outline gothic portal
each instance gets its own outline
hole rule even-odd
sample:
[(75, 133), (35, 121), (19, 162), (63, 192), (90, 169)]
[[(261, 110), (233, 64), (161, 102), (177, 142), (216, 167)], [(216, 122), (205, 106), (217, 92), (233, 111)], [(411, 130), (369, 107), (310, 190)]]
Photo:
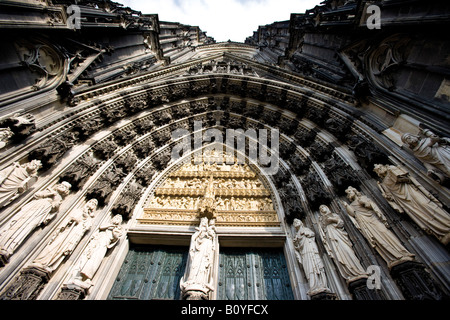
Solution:
[(441, 300), (448, 297), (450, 288), (450, 212), (449, 39), (440, 32), (450, 24), (450, 10), (444, 1), (378, 1), (380, 29), (368, 23), (374, 18), (367, 9), (373, 2), (328, 0), (304, 13), (292, 13), (290, 19), (260, 27), (244, 42), (217, 42), (198, 27), (160, 20), (157, 14), (145, 14), (111, 1), (13, 0), (0, 3), (0, 26), (3, 37), (0, 68), (0, 298), (8, 300), (178, 300)]

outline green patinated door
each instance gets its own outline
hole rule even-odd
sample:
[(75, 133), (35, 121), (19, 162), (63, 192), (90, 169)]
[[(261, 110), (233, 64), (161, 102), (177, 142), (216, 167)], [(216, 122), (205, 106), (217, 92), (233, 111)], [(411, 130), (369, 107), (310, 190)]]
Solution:
[(292, 300), (293, 296), (285, 259), (282, 249), (254, 249), (226, 248), (222, 247), (220, 251), (219, 264), (219, 273), (218, 294), (217, 298), (221, 300)]
[(179, 282), (184, 273), (185, 269), (188, 251), (188, 247), (154, 246), (137, 246), (131, 247), (112, 288), (108, 296), (109, 300), (127, 300), (176, 299), (180, 299), (180, 293)]

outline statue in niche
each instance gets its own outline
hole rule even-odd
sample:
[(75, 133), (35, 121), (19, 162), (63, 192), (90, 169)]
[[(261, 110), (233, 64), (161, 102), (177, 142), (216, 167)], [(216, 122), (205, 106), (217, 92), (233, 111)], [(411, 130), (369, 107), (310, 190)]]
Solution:
[(208, 220), (207, 216), (200, 219), (200, 224), (197, 228), (191, 239), (188, 260), (186, 266), (186, 270), (184, 275), (180, 282), (180, 287), (184, 295), (199, 296), (205, 298), (208, 293), (213, 290), (213, 279), (212, 274), (215, 252), (217, 249), (217, 238), (214, 219)]
[(442, 208), (442, 204), (429, 192), (403, 169), (397, 166), (376, 164), (374, 170), (383, 181), (377, 183), (383, 195), (392, 207), (399, 213), (406, 213), (417, 225), (428, 233), (436, 236), (444, 245), (450, 242), (450, 214)]
[(13, 254), (16, 249), (34, 229), (41, 225), (47, 225), (56, 215), (64, 197), (69, 194), (71, 186), (68, 182), (63, 182), (43, 191), (38, 192), (34, 195), (34, 199), (25, 205), (21, 209), (4, 228), (0, 233), (0, 254), (8, 259)]
[(418, 135), (414, 135), (406, 132), (402, 137), (402, 142), (406, 143), (413, 152), (416, 157), (422, 162), (427, 169), (429, 176), (438, 178), (441, 183), (447, 178), (450, 178), (450, 138), (440, 138), (428, 129), (426, 129), (421, 131), (425, 137), (423, 138)]
[(298, 219), (294, 219), (293, 224), (296, 230), (296, 234), (293, 240), (294, 246), (296, 250), (295, 253), (298, 261), (302, 266), (310, 288), (307, 294), (311, 296), (321, 293), (329, 293), (330, 291), (328, 285), (323, 263), (318, 250), (317, 245), (315, 242), (315, 233), (310, 229), (304, 226), (303, 222)]
[(357, 227), (370, 244), (380, 255), (387, 263), (389, 268), (404, 262), (414, 260), (414, 255), (407, 250), (401, 243), (394, 233), (387, 228), (387, 222), (386, 218), (374, 202), (363, 195), (351, 186), (346, 189), (347, 198), (352, 202), (350, 204), (343, 202), (347, 212), (355, 226)]
[(117, 214), (112, 218), (110, 223), (100, 227), (98, 229), (94, 234), (81, 258), (76, 269), (73, 277), (69, 282), (78, 286), (84, 289), (89, 289), (92, 285), (92, 279), (99, 268), (108, 250), (114, 247), (118, 242), (123, 233), (123, 229), (121, 226), (123, 220), (121, 215)]
[(42, 269), (50, 273), (57, 269), (64, 259), (65, 257), (70, 255), (76, 247), (86, 232), (91, 228), (95, 210), (96, 210), (98, 203), (97, 199), (90, 199), (82, 209), (75, 210), (69, 217), (69, 221), (64, 225), (56, 230), (47, 246), (44, 249), (33, 262), (31, 266)]
[(335, 213), (331, 212), (328, 206), (322, 204), (319, 208), (320, 217), (319, 219), (321, 230), (322, 241), (328, 254), (331, 256), (336, 263), (341, 274), (345, 278), (348, 283), (363, 278), (367, 278), (368, 276), (366, 272), (362, 266), (353, 249), (353, 246), (344, 227), (344, 221)]
[(0, 208), (7, 205), (18, 197), (24, 192), (28, 190), (31, 185), (37, 180), (37, 172), (42, 166), (41, 161), (37, 160), (34, 160), (22, 165), (16, 162), (4, 169), (0, 171)]

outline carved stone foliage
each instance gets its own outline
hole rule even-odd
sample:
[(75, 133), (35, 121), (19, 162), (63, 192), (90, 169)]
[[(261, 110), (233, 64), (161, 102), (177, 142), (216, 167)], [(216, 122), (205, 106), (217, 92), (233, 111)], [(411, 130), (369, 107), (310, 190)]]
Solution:
[(113, 166), (108, 168), (106, 172), (105, 172), (97, 179), (95, 183), (87, 192), (86, 198), (94, 198), (98, 200), (99, 206), (103, 206), (109, 199), (116, 188), (121, 182), (125, 175), (122, 170), (122, 169), (117, 167), (113, 165)]
[(103, 123), (102, 119), (94, 118), (89, 118), (91, 119), (87, 119), (77, 122), (73, 128), (73, 131), (78, 133), (78, 137), (82, 140), (84, 140), (99, 130), (103, 127)]
[(358, 186), (360, 182), (357, 177), (352, 168), (344, 163), (344, 161), (334, 154), (334, 155), (322, 164), (323, 169), (328, 178), (335, 188), (336, 193), (339, 195), (345, 195), (345, 189), (350, 186)]
[(322, 127), (326, 127), (324, 125), (329, 116), (329, 109), (324, 107), (322, 108), (308, 106), (308, 110), (306, 114), (305, 113), (305, 117)]
[(334, 148), (331, 144), (326, 144), (315, 141), (309, 148), (309, 152), (312, 158), (318, 162), (323, 162), (330, 158)]
[(68, 181), (72, 186), (72, 190), (76, 191), (81, 187), (98, 168), (101, 162), (95, 158), (92, 154), (86, 154), (79, 159), (66, 170), (63, 175), (60, 176), (60, 181)]
[(325, 125), (324, 128), (333, 134), (339, 141), (344, 142), (346, 141), (346, 138), (347, 134), (351, 132), (351, 130), (352, 120), (334, 117), (330, 117), (329, 119), (325, 121)]
[(135, 124), (136, 132), (140, 135), (144, 134), (150, 131), (154, 128), (155, 125), (153, 120), (152, 117), (146, 117), (136, 121)]
[(110, 158), (119, 147), (113, 140), (104, 140), (100, 142), (93, 146), (94, 154), (97, 157), (102, 160), (106, 160)]
[(279, 122), (278, 126), (280, 130), (284, 133), (288, 135), (291, 135), (295, 133), (297, 129), (298, 125), (298, 121), (284, 117), (282, 117)]
[(283, 188), (279, 189), (279, 193), (284, 210), (286, 218), (285, 219), (288, 224), (292, 224), (295, 219), (304, 219), (304, 212), (298, 192), (294, 185), (289, 181)]
[(317, 134), (317, 130), (311, 130), (305, 129), (301, 128), (303, 129), (298, 129), (294, 135), (294, 139), (296, 140), (298, 144), (304, 148), (308, 147), (313, 143), (315, 138)]
[(291, 141), (290, 142), (286, 141), (280, 143), (279, 150), (280, 156), (283, 158), (288, 158), (293, 154), (294, 154), (297, 148), (295, 143)]
[(135, 174), (135, 178), (137, 182), (144, 186), (145, 186), (149, 185), (152, 180), (153, 177), (157, 171), (150, 163), (143, 168), (142, 168)]
[(305, 192), (307, 198), (309, 202), (310, 206), (313, 210), (317, 210), (322, 204), (328, 205), (331, 201), (331, 197), (329, 193), (325, 189), (319, 177), (310, 171), (302, 181), (302, 187)]
[(115, 160), (115, 165), (119, 168), (126, 174), (128, 174), (133, 168), (138, 161), (138, 160), (135, 154), (131, 151), (129, 152)]
[(114, 141), (120, 146), (124, 146), (127, 144), (136, 137), (137, 134), (135, 130), (132, 129), (134, 128), (127, 128), (120, 130), (114, 134)]
[(165, 152), (160, 153), (153, 158), (152, 161), (152, 162), (154, 166), (157, 170), (161, 170), (165, 168), (170, 161), (171, 159), (171, 155), (169, 151), (167, 150), (163, 151)]
[(141, 141), (135, 145), (133, 147), (134, 152), (138, 158), (143, 159), (145, 158), (154, 152), (155, 148), (155, 144), (151, 138), (147, 138), (147, 139)]
[(297, 175), (301, 175), (305, 174), (308, 170), (308, 169), (311, 164), (311, 160), (308, 158), (304, 158), (304, 159), (296, 153), (294, 153), (289, 159), (290, 164), (292, 165), (291, 168), (293, 172)]
[(143, 190), (143, 186), (137, 182), (133, 182), (128, 184), (126, 188), (122, 191), (118, 199), (111, 210), (112, 214), (120, 214), (125, 220), (129, 219), (140, 198), (141, 194)]
[(358, 162), (368, 173), (374, 177), (378, 176), (373, 172), (374, 164), (385, 163), (390, 163), (390, 162), (386, 154), (382, 151), (372, 142), (367, 141), (366, 139), (356, 134), (352, 134), (347, 136), (349, 149), (352, 150), (357, 158)]
[(78, 139), (78, 133), (73, 131), (69, 131), (64, 133), (60, 135), (49, 139), (45, 142), (40, 145), (29, 153), (29, 158), (36, 159), (41, 161), (44, 169), (48, 169), (60, 159), (70, 148), (77, 143)]
[(101, 111), (100, 114), (103, 119), (104, 123), (108, 125), (113, 123), (127, 116), (126, 110), (123, 106), (119, 106), (119, 107), (106, 108)]

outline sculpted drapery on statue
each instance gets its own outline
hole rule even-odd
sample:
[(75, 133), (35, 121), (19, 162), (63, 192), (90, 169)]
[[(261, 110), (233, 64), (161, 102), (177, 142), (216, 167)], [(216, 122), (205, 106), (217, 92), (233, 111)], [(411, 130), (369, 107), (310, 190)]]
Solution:
[(362, 266), (353, 249), (353, 246), (344, 227), (344, 222), (336, 213), (332, 213), (328, 206), (324, 205), (320, 205), (319, 210), (321, 215), (319, 219), (321, 229), (322, 241), (328, 253), (336, 263), (341, 274), (345, 278), (348, 283), (363, 278), (367, 278), (368, 276), (366, 272)]
[(402, 137), (402, 141), (407, 144), (417, 158), (422, 161), (428, 172), (428, 175), (432, 176), (436, 175), (441, 182), (446, 178), (444, 177), (450, 178), (450, 138), (440, 138), (428, 129), (422, 130), (423, 138), (418, 135), (414, 135), (406, 132)]
[(180, 286), (183, 296), (187, 296), (188, 299), (208, 299), (208, 293), (213, 290), (213, 284), (212, 273), (214, 262), (215, 253), (217, 249), (217, 238), (214, 219), (208, 220), (208, 217), (201, 217), (200, 224), (196, 229), (196, 231), (191, 238), (188, 260), (186, 266), (186, 270), (184, 275), (180, 282)]
[(350, 204), (343, 202), (344, 205), (352, 221), (361, 232), (370, 244), (380, 255), (387, 263), (389, 268), (406, 261), (413, 261), (414, 255), (407, 250), (401, 243), (394, 233), (387, 228), (387, 223), (386, 218), (374, 202), (363, 195), (353, 187), (348, 187), (346, 190), (347, 197), (351, 202)]
[(31, 185), (37, 178), (37, 172), (42, 166), (41, 161), (37, 160), (33, 160), (25, 164), (14, 163), (6, 168), (0, 171), (0, 207), (6, 206), (15, 199), (20, 196), (20, 194), (28, 190)]
[(450, 243), (450, 215), (442, 208), (442, 204), (421, 185), (404, 170), (396, 166), (376, 164), (374, 170), (382, 180), (378, 183), (383, 195), (392, 207), (400, 213), (407, 213), (409, 216), (417, 225), (428, 233), (434, 235), (444, 244)]
[(304, 226), (303, 222), (298, 219), (294, 219), (293, 224), (296, 230), (296, 234), (293, 240), (294, 246), (296, 250), (295, 253), (299, 263), (303, 266), (304, 271), (310, 287), (308, 295), (312, 296), (321, 293), (329, 293), (330, 289), (328, 287), (327, 280), (322, 260), (319, 254), (318, 248), (315, 242), (315, 233), (310, 229)]
[(34, 199), (22, 207), (21, 209), (3, 229), (0, 233), (0, 254), (7, 259), (34, 229), (41, 225), (47, 225), (56, 215), (62, 202), (64, 196), (68, 195), (70, 191), (71, 185), (65, 181), (52, 187), (47, 188), (45, 191), (38, 192), (34, 195)]
[(83, 236), (91, 227), (95, 209), (97, 208), (98, 202), (96, 199), (90, 199), (82, 209), (77, 210), (69, 217), (69, 221), (64, 225), (57, 229), (47, 246), (45, 248), (32, 263), (32, 266), (41, 268), (48, 272), (52, 272), (58, 268), (66, 256), (70, 255), (76, 247)]
[(92, 279), (100, 266), (108, 250), (115, 246), (118, 242), (123, 233), (123, 229), (121, 225), (123, 219), (121, 215), (117, 214), (112, 218), (110, 223), (99, 227), (92, 237), (88, 245), (80, 259), (72, 279), (69, 280), (69, 284), (73, 284), (87, 290), (92, 286)]

